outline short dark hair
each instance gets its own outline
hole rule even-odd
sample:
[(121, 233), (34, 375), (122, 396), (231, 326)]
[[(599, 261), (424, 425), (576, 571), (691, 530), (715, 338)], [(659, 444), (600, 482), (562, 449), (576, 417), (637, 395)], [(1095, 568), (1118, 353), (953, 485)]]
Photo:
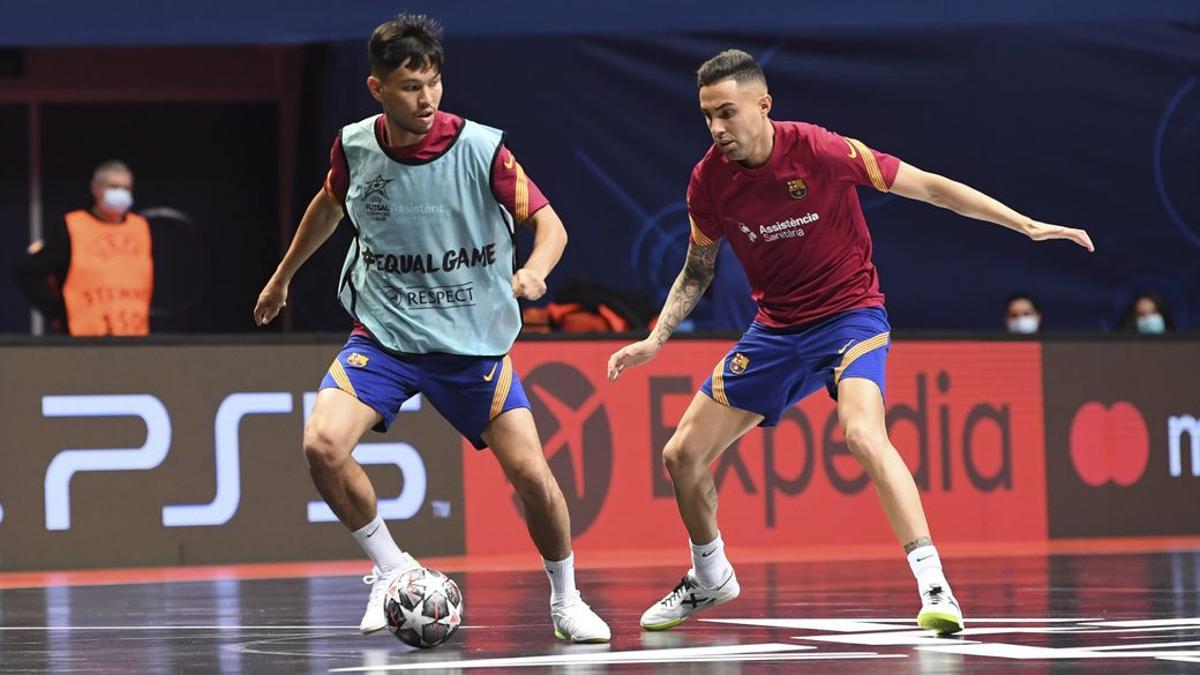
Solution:
[(728, 78), (732, 78), (739, 84), (750, 82), (761, 82), (765, 87), (766, 79), (763, 70), (751, 55), (745, 51), (734, 49), (730, 49), (721, 52), (701, 65), (697, 72), (697, 80), (698, 88), (710, 85)]
[(1041, 313), (1040, 309), (1036, 300), (1031, 294), (1024, 292), (1017, 292), (1009, 296), (1005, 302), (1004, 307), (1006, 312), (1013, 302), (1020, 300), (1024, 300), (1028, 301), (1035, 311), (1040, 315)]
[(385, 76), (401, 66), (416, 70), (433, 68), (440, 72), (443, 65), (442, 28), (434, 19), (422, 14), (403, 13), (377, 27), (373, 32), (368, 44), (368, 56), (371, 72), (377, 76)]

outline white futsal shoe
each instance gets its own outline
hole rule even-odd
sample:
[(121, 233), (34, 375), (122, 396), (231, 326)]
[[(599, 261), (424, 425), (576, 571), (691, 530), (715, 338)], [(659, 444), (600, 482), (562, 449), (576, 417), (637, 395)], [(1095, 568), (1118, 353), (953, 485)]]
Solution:
[(921, 593), (922, 601), (922, 606), (917, 619), (918, 624), (922, 629), (934, 631), (939, 634), (946, 635), (957, 633), (963, 630), (964, 626), (962, 611), (954, 596), (942, 586), (934, 584)]
[(699, 611), (714, 607), (737, 598), (740, 593), (740, 586), (731, 566), (729, 573), (724, 582), (713, 588), (702, 587), (695, 577), (694, 570), (689, 569), (687, 574), (671, 592), (644, 612), (639, 623), (645, 630), (656, 631), (668, 630), (678, 625)]
[(387, 622), (384, 610), (387, 589), (394, 580), (401, 574), (412, 569), (420, 568), (419, 564), (412, 556), (405, 554), (405, 563), (385, 574), (377, 566), (373, 566), (370, 574), (363, 577), (363, 582), (371, 586), (367, 607), (360, 622), (359, 629), (363, 635), (374, 633), (387, 628)]
[(576, 590), (572, 599), (551, 603), (551, 615), (556, 637), (575, 643), (608, 643), (611, 639), (610, 627), (584, 602)]

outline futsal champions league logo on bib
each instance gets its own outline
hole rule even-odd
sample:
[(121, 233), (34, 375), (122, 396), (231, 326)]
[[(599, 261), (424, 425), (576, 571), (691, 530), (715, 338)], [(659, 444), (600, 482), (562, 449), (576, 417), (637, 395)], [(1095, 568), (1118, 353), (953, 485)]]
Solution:
[(384, 178), (381, 173), (362, 186), (364, 206), (364, 210), (368, 218), (377, 222), (385, 221), (390, 218), (391, 214), (390, 200), (387, 194), (387, 186), (393, 179)]

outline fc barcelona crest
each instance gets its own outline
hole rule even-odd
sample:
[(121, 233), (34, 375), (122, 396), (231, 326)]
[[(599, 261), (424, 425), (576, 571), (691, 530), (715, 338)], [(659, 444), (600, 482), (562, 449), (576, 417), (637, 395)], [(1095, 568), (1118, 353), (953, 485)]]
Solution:
[(737, 375), (745, 372), (746, 368), (748, 367), (749, 361), (748, 357), (741, 353), (736, 353), (730, 362), (729, 367), (732, 374)]
[(797, 179), (787, 181), (787, 186), (790, 196), (795, 199), (801, 199), (807, 195), (808, 189), (803, 179)]

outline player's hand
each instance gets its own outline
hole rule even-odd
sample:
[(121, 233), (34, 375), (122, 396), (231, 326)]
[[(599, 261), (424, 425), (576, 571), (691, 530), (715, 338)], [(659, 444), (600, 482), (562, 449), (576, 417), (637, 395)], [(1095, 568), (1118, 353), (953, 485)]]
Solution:
[(628, 345), (615, 352), (609, 359), (607, 369), (609, 382), (615, 382), (624, 370), (639, 365), (648, 361), (656, 355), (660, 348), (656, 342), (648, 338)]
[(512, 290), (514, 297), (536, 300), (544, 295), (547, 287), (543, 276), (526, 268), (521, 268), (515, 272), (512, 278)]
[(266, 285), (259, 295), (253, 314), (255, 322), (258, 326), (264, 326), (274, 319), (285, 306), (288, 291), (287, 284), (272, 279)]
[(1043, 241), (1053, 239), (1067, 239), (1085, 248), (1090, 252), (1094, 252), (1094, 246), (1088, 234), (1085, 230), (1049, 224), (1037, 221), (1033, 221), (1026, 232), (1033, 241)]

